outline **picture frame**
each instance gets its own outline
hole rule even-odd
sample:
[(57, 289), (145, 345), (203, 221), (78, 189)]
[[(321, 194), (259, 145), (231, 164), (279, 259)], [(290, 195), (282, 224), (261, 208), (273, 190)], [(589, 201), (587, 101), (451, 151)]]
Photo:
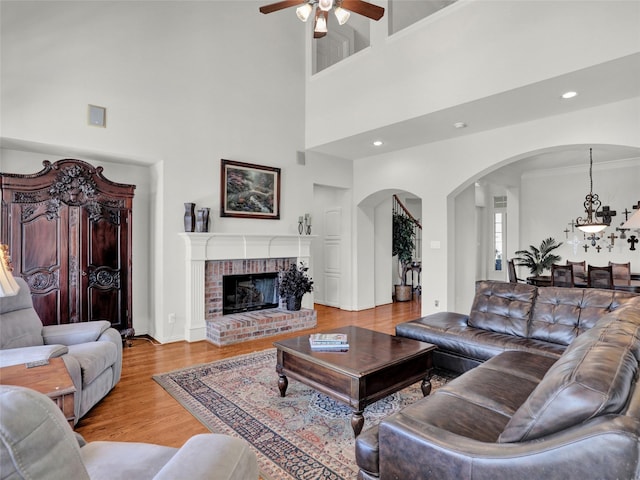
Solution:
[(229, 217), (264, 219), (280, 219), (281, 168), (272, 167), (223, 159), (221, 159), (221, 202), (220, 217)]

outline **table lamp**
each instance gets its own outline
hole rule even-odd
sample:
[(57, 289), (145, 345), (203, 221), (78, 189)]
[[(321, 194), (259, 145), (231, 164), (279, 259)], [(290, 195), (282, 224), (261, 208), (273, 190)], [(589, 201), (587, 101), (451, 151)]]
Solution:
[(2, 244), (0, 247), (0, 297), (14, 296), (18, 293), (19, 287), (13, 276), (11, 266), (9, 260), (8, 249), (7, 245)]

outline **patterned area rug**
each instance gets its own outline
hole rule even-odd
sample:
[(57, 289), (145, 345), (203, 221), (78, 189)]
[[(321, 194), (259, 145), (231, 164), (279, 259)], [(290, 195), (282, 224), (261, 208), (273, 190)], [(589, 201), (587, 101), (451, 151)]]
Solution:
[[(329, 480), (356, 479), (357, 473), (350, 408), (290, 378), (285, 398), (280, 397), (277, 385), (278, 376), (275, 371), (276, 349), (269, 350), (240, 356), (159, 375), (153, 377), (160, 385), (211, 431), (244, 438), (252, 445), (257, 454), (262, 478), (273, 480)], [(418, 383), (377, 402), (364, 409), (365, 422), (363, 431), (375, 425), (383, 418), (422, 397)], [(437, 376), (432, 380), (434, 389), (447, 382), (447, 377)]]

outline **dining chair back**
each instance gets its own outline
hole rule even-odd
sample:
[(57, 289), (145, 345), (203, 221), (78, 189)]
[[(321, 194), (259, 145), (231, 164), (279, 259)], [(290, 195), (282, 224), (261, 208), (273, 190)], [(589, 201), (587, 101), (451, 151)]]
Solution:
[(572, 265), (562, 265), (552, 264), (551, 271), (551, 285), (558, 287), (574, 287), (574, 274)]
[(514, 261), (513, 259), (509, 260), (508, 261), (508, 278), (510, 283), (525, 283), (525, 281), (517, 277), (517, 274)]
[(611, 265), (601, 267), (597, 266), (588, 265), (588, 287), (595, 288), (612, 289), (614, 284), (613, 277), (613, 270)]
[(575, 262), (567, 260), (565, 265), (571, 265), (573, 268), (574, 282), (582, 281), (586, 283), (586, 261), (575, 261)]
[(619, 263), (609, 262), (609, 265), (612, 266), (613, 276), (613, 280), (615, 285), (631, 285), (631, 275), (630, 262), (626, 263)]

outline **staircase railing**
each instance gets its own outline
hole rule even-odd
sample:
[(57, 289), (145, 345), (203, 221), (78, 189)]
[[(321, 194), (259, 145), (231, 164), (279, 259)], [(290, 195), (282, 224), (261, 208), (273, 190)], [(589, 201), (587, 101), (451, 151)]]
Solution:
[(421, 262), (422, 258), (422, 225), (410, 212), (398, 197), (394, 193), (392, 203), (392, 210), (393, 214), (398, 214), (409, 218), (414, 228), (414, 233), (415, 243), (414, 250), (412, 254), (412, 258), (414, 262)]

